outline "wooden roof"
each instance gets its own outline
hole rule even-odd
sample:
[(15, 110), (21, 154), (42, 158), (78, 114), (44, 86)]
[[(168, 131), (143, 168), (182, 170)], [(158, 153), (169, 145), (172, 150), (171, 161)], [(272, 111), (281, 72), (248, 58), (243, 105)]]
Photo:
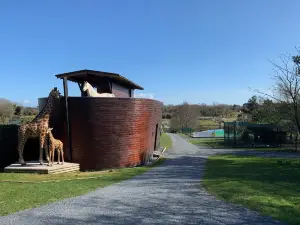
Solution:
[(114, 73), (105, 72), (90, 70), (80, 70), (78, 71), (70, 72), (61, 74), (57, 74), (56, 77), (62, 79), (66, 77), (68, 81), (69, 80), (78, 83), (83, 83), (81, 82), (86, 81), (93, 85), (95, 85), (103, 82), (104, 79), (109, 79), (123, 86), (131, 89), (135, 89), (144, 90), (144, 88), (131, 81), (124, 77), (118, 74)]

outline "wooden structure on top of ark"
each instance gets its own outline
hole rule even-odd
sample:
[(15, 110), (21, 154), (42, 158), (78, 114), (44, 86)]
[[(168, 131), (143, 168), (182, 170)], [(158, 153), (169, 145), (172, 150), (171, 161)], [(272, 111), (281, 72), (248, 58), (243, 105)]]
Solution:
[[(50, 126), (54, 128), (53, 132), (56, 137), (64, 142), (65, 159), (68, 161), (79, 163), (81, 170), (97, 170), (113, 168), (128, 167), (142, 165), (148, 162), (153, 157), (153, 151), (159, 148), (160, 133), (159, 129), (161, 125), (162, 111), (162, 102), (151, 99), (138, 98), (134, 98), (134, 90), (137, 89), (143, 90), (143, 88), (128, 79), (117, 74), (88, 70), (78, 71), (56, 75), (57, 78), (63, 79), (64, 89), (64, 97), (57, 101), (56, 111), (50, 121)], [(87, 97), (83, 89), (83, 85), (86, 80), (91, 85), (96, 88), (98, 93), (107, 93), (114, 94), (114, 97)], [(67, 80), (78, 83), (81, 93), (81, 97), (74, 97), (68, 96), (68, 89)], [(39, 98), (39, 107), (42, 108), (46, 101), (46, 98)]]

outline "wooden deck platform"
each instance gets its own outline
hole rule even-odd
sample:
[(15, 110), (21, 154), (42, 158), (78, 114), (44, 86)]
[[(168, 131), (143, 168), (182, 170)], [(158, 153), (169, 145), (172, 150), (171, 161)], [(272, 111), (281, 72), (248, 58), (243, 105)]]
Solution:
[(31, 173), (48, 174), (52, 174), (65, 173), (79, 171), (79, 164), (66, 162), (63, 165), (56, 162), (53, 163), (53, 166), (47, 166), (47, 163), (43, 164), (45, 165), (40, 165), (38, 161), (33, 161), (29, 162), (26, 162), (26, 165), (22, 166), (18, 163), (12, 164), (4, 168), (4, 172), (9, 173)]

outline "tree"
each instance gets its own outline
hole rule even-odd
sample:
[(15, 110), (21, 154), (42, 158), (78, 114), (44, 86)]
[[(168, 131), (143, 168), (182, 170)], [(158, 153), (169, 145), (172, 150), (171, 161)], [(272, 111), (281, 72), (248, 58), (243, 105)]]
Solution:
[(275, 101), (283, 109), (282, 113), (286, 115), (285, 116), (286, 120), (293, 122), (299, 133), (300, 129), (300, 120), (299, 116), (300, 108), (300, 75), (299, 71), (300, 59), (299, 55), (294, 56), (288, 55), (282, 55), (280, 64), (273, 62), (272, 63), (274, 67), (274, 73), (275, 73), (273, 77), (275, 81), (275, 85), (274, 86), (271, 94), (264, 93), (258, 90), (254, 90), (259, 93), (269, 97)]
[(285, 113), (286, 110), (285, 105), (279, 102), (274, 102), (271, 100), (267, 98), (268, 99), (264, 99), (262, 98), (256, 110), (254, 111), (253, 116), (256, 120), (257, 122), (262, 123), (278, 124), (281, 120), (287, 119), (286, 112)]
[(199, 115), (198, 105), (193, 105), (186, 103), (188, 102), (183, 102), (183, 103), (175, 107), (175, 109), (172, 114), (172, 117), (170, 121), (170, 125), (172, 129), (176, 129), (176, 130), (184, 128), (195, 128), (197, 124), (197, 118)]
[(257, 95), (256, 97), (255, 95), (251, 97), (248, 101), (248, 102), (243, 104), (241, 111), (245, 113), (251, 114), (258, 108)]
[(239, 118), (240, 121), (256, 121), (256, 119), (255, 115), (259, 107), (258, 99), (255, 95), (248, 99), (249, 100), (245, 103), (244, 103), (241, 109), (241, 110), (243, 113), (244, 114), (240, 117)]
[(38, 108), (34, 107), (25, 107), (23, 113), (23, 115), (28, 116), (33, 116), (38, 114)]
[(15, 109), (14, 115), (21, 116), (23, 115), (24, 107), (20, 106), (16, 106)]
[(0, 101), (0, 124), (4, 124), (9, 122), (8, 121), (12, 118), (14, 111), (13, 105), (10, 101), (3, 98), (1, 98)]
[(170, 126), (171, 130), (179, 130), (180, 128), (180, 123), (178, 118), (174, 116), (170, 119)]
[(196, 125), (197, 115), (198, 117), (197, 111), (195, 107), (195, 106), (188, 104), (186, 101), (179, 105), (178, 109), (178, 113), (177, 118), (179, 119), (179, 123), (181, 128), (188, 128), (195, 127)]

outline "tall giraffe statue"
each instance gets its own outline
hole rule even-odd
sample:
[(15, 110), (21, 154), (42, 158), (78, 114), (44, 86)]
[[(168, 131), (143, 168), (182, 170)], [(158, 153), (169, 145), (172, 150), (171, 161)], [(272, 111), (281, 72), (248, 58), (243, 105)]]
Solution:
[[(18, 129), (18, 143), (19, 163), (22, 165), (26, 165), (26, 164), (23, 157), (23, 152), (25, 144), (29, 138), (39, 138), (40, 153), (39, 154), (39, 162), (42, 166), (43, 164), (43, 151), (47, 135), (47, 133), (49, 126), (49, 120), (53, 109), (53, 105), (54, 99), (58, 99), (60, 97), (60, 93), (56, 87), (52, 89), (48, 97), (47, 103), (45, 106), (35, 118), (29, 123), (20, 125)], [(46, 149), (46, 155), (49, 166), (49, 157), (48, 152)]]

